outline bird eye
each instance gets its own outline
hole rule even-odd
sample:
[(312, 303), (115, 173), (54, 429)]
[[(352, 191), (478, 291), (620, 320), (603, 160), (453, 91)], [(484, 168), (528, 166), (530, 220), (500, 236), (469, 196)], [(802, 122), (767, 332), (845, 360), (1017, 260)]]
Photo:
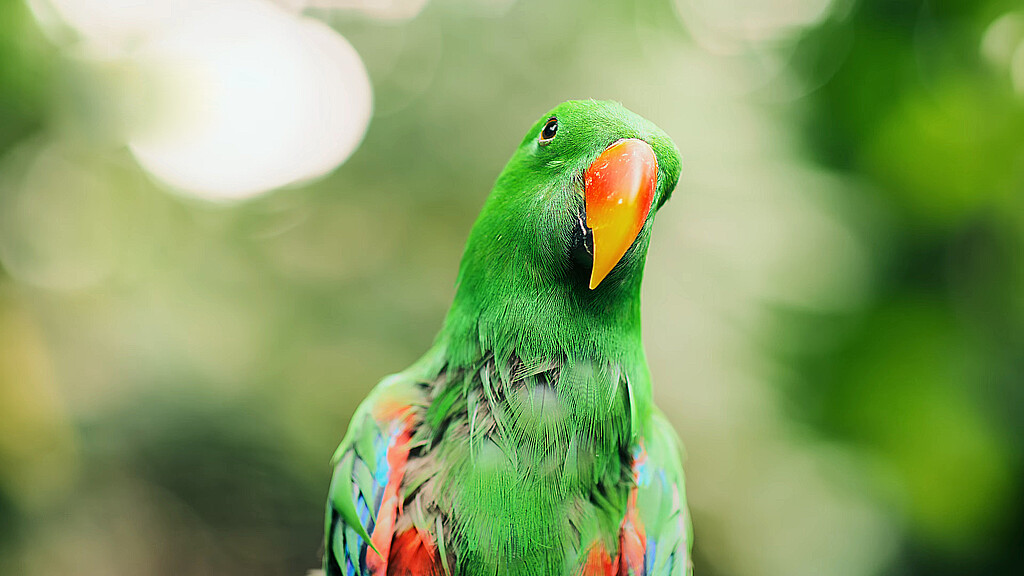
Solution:
[(541, 131), (538, 143), (542, 146), (549, 144), (555, 137), (558, 129), (558, 119), (552, 116), (546, 123)]

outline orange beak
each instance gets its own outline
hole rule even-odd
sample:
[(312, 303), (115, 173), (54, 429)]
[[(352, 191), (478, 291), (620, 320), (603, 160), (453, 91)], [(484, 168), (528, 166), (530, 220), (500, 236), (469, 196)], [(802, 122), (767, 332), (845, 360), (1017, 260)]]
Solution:
[(590, 289), (596, 288), (610, 272), (630, 247), (643, 227), (651, 207), (657, 182), (658, 168), (656, 157), (650, 145), (638, 139), (622, 139), (609, 146), (590, 166), (585, 173), (584, 184), (587, 227), (592, 230), (594, 250)]

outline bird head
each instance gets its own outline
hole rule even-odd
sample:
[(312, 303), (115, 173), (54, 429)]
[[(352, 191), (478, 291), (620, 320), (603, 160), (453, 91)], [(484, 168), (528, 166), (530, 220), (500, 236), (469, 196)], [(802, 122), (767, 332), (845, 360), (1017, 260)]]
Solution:
[(540, 117), (527, 133), (498, 178), (470, 234), (460, 267), (456, 296), (440, 336), (457, 362), (470, 362), (482, 350), (515, 350), (520, 357), (540, 358), (583, 351), (636, 349), (640, 335), (640, 288), (653, 220), (676, 186), (681, 166), (680, 154), (671, 139), (658, 127), (615, 102), (590, 101), (567, 101)]
[(608, 284), (615, 285), (630, 284), (641, 276), (653, 218), (677, 185), (681, 164), (679, 153), (671, 139), (655, 125), (615, 102), (589, 100), (564, 102), (541, 117), (527, 133), (495, 185), (471, 236), (463, 266), (500, 281), (485, 271), (512, 267), (523, 277), (558, 282), (595, 291)]

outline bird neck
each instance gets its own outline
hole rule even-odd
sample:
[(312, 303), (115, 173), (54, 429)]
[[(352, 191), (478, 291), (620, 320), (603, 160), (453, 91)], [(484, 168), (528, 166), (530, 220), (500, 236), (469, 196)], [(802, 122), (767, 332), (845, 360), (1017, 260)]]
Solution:
[(438, 339), (444, 345), (450, 365), (467, 366), (490, 354), (497, 358), (514, 357), (522, 361), (533, 362), (585, 359), (591, 361), (600, 360), (618, 364), (642, 354), (639, 285), (610, 287), (602, 291), (591, 291), (584, 286), (544, 281), (531, 274), (511, 275), (501, 281), (494, 278), (468, 280), (462, 275), (457, 293)]

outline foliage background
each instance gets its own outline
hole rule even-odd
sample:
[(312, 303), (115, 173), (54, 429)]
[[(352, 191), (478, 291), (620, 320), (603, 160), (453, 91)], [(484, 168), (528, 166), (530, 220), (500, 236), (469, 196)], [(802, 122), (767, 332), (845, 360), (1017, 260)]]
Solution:
[(0, 574), (296, 575), (317, 564), (329, 458), (357, 403), (382, 375), (402, 369), (427, 348), (448, 306), (463, 241), (491, 183), (528, 125), (566, 98), (615, 98), (665, 128), (683, 151), (684, 169), (677, 193), (658, 218), (644, 289), (645, 336), (658, 399), (687, 444), (688, 491), (696, 529), (696, 572), (704, 576), (1022, 574), (1024, 562), (1024, 11), (1015, 0), (571, 1), (433, 0), (413, 17), (387, 21), (361, 10), (306, 7), (350, 41), (364, 61), (374, 90), (374, 115), (360, 149), (328, 177), (238, 202), (216, 202), (170, 192), (141, 169), (89, 100), (97, 65), (46, 34), (26, 3), (0, 2)]

